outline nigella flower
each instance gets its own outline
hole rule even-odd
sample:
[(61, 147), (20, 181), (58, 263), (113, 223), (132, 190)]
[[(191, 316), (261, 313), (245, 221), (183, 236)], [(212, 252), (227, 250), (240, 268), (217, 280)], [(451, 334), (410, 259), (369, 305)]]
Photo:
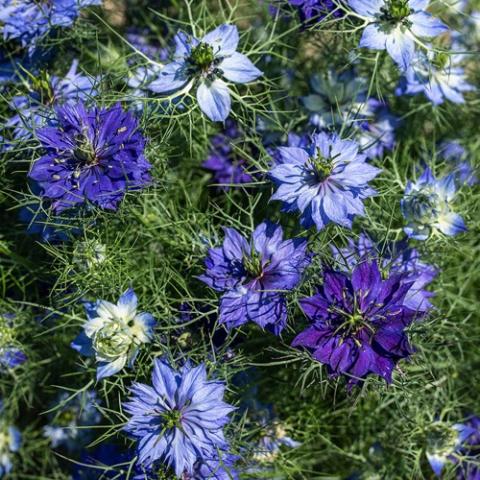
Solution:
[(237, 125), (233, 120), (227, 119), (225, 123), (225, 127), (222, 133), (215, 135), (211, 140), (211, 149), (208, 157), (202, 164), (203, 167), (213, 172), (213, 183), (218, 184), (218, 188), (225, 191), (229, 190), (230, 186), (234, 186), (238, 184), (251, 182), (253, 179), (246, 169), (246, 161), (236, 155), (231, 143), (240, 137), (241, 133)]
[(351, 273), (330, 270), (325, 272), (323, 285), (318, 288), (318, 293), (311, 297), (300, 300), (300, 304), (303, 311), (314, 324), (295, 337), (292, 345), (296, 347), (304, 347), (311, 351), (314, 359), (326, 365), (328, 373), (333, 377), (347, 375), (349, 387), (360, 382), (371, 374), (379, 375), (385, 379), (387, 383), (391, 383), (393, 369), (400, 360), (409, 357), (414, 351), (410, 345), (405, 329), (413, 320), (422, 316), (423, 312), (416, 312), (405, 306), (405, 297), (412, 286), (412, 282), (405, 282), (405, 274), (391, 274), (383, 280), (378, 264), (374, 261), (364, 261), (357, 264)]
[(151, 386), (135, 382), (130, 389), (132, 396), (129, 402), (124, 403), (124, 410), (131, 415), (124, 429), (138, 440), (137, 449), (139, 464), (149, 468), (155, 461), (160, 460), (173, 469), (178, 478), (184, 473), (193, 474), (196, 462), (214, 458), (218, 451), (225, 450), (228, 446), (223, 433), (223, 427), (230, 421), (228, 416), (235, 408), (223, 401), (225, 386), (223, 382), (215, 380), (208, 380), (205, 364), (194, 366), (189, 362), (177, 369), (173, 368), (166, 359), (156, 358), (154, 364)]
[(83, 355), (95, 357), (98, 363), (97, 372), (97, 380), (116, 374), (127, 365), (132, 366), (142, 344), (151, 342), (156, 321), (151, 314), (143, 312), (137, 312), (137, 297), (131, 287), (120, 296), (116, 305), (104, 300), (99, 300), (85, 305), (88, 320), (84, 325), (84, 330), (72, 343), (72, 347)]
[(319, 128), (324, 129), (328, 127), (341, 125), (345, 122), (351, 122), (364, 113), (368, 85), (366, 79), (356, 74), (354, 70), (348, 70), (339, 74), (331, 69), (322, 74), (316, 74), (311, 78), (310, 83), (313, 93), (302, 98), (302, 102), (311, 113), (310, 118), (310, 123)]
[(448, 27), (425, 11), (428, 6), (428, 0), (348, 0), (348, 5), (368, 24), (363, 32), (359, 46), (375, 50), (386, 50), (400, 68), (405, 69), (410, 65), (414, 54), (416, 37), (421, 39), (435, 37), (448, 31)]
[(205, 261), (206, 273), (198, 277), (213, 289), (224, 292), (220, 302), (219, 324), (225, 324), (228, 330), (252, 321), (278, 335), (286, 327), (287, 313), (285, 293), (292, 290), (300, 283), (303, 271), (310, 264), (311, 256), (306, 252), (307, 244), (306, 239), (283, 240), (283, 231), (280, 225), (269, 222), (262, 222), (254, 231), (250, 242), (233, 228), (224, 228), (225, 238), (222, 247), (211, 248)]
[(395, 144), (395, 130), (399, 123), (398, 119), (390, 113), (388, 108), (385, 103), (374, 98), (369, 98), (366, 104), (364, 114), (366, 118), (354, 123), (355, 138), (360, 145), (362, 153), (370, 159), (382, 157), (386, 150), (392, 150)]
[[(426, 455), (432, 469), (436, 476), (440, 477), (445, 466), (448, 462), (455, 460), (454, 454), (458, 451), (463, 442), (476, 433), (475, 429), (468, 425), (460, 424), (456, 424), (452, 425), (448, 423), (440, 421), (434, 421), (428, 428), (426, 432)], [(473, 476), (471, 480), (476, 479)]]
[(77, 72), (78, 66), (78, 60), (74, 60), (65, 77), (50, 76), (45, 71), (39, 78), (33, 78), (30, 87), (31, 91), (29, 95), (14, 96), (10, 104), (10, 108), (18, 112), (6, 122), (5, 126), (13, 129), (15, 140), (29, 140), (36, 130), (48, 123), (54, 122), (55, 118), (52, 106), (68, 103), (72, 104), (91, 98), (97, 94), (95, 87), (95, 79)]
[(480, 418), (475, 415), (471, 415), (463, 425), (463, 429), (460, 430), (463, 435), (463, 441), (456, 455), (451, 457), (450, 460), (454, 463), (459, 464), (457, 476), (458, 480), (478, 480), (480, 477), (480, 466), (478, 460), (480, 453)]
[(273, 462), (280, 452), (281, 447), (284, 446), (290, 448), (298, 448), (302, 444), (289, 436), (288, 435), (283, 425), (277, 421), (270, 425), (264, 425), (261, 437), (255, 449), (253, 457), (255, 460), (265, 462)]
[(446, 160), (448, 165), (449, 171), (455, 174), (457, 182), (456, 184), (472, 186), (479, 183), (479, 180), (474, 168), (468, 159), (469, 155), (466, 149), (457, 141), (443, 141), (438, 146), (438, 156)]
[(456, 104), (461, 104), (465, 103), (463, 93), (475, 90), (474, 86), (468, 83), (464, 69), (458, 65), (465, 57), (460, 54), (449, 54), (445, 52), (437, 53), (429, 52), (425, 53), (420, 51), (415, 54), (409, 67), (402, 78), (396, 93), (398, 95), (408, 94), (409, 95), (415, 95), (423, 93), (433, 105), (438, 105), (443, 103), (448, 100)]
[(301, 214), (301, 224), (307, 228), (315, 225), (319, 231), (331, 222), (350, 228), (354, 217), (364, 213), (363, 200), (375, 194), (374, 190), (367, 183), (377, 176), (381, 170), (366, 163), (366, 156), (358, 153), (359, 145), (353, 141), (340, 139), (336, 134), (331, 135), (321, 133), (312, 135), (312, 143), (307, 149), (290, 147), (278, 147), (282, 163), (273, 167), (268, 174), (278, 187), (277, 192), (270, 198), (284, 202), (284, 211), (300, 210)]
[(3, 401), (0, 400), (0, 414), (2, 417), (0, 420), (0, 478), (12, 472), (13, 469), (12, 454), (19, 451), (22, 443), (22, 437), (20, 432), (16, 427), (5, 422), (3, 408)]
[(427, 311), (433, 307), (429, 300), (435, 294), (424, 288), (438, 275), (438, 270), (434, 267), (423, 262), (418, 251), (414, 248), (410, 248), (407, 241), (393, 242), (377, 244), (365, 233), (361, 233), (356, 241), (349, 238), (347, 247), (339, 248), (332, 246), (332, 252), (339, 265), (346, 270), (350, 270), (360, 262), (376, 260), (382, 271), (391, 274), (403, 274), (403, 282), (412, 284), (404, 299), (404, 305), (413, 311)]
[(43, 427), (43, 435), (50, 440), (52, 448), (64, 448), (71, 452), (79, 450), (93, 439), (94, 433), (91, 429), (87, 428), (98, 424), (101, 420), (101, 416), (97, 408), (98, 401), (96, 393), (91, 389), (70, 399), (71, 393), (65, 392), (59, 395), (54, 405), (60, 407), (50, 414), (49, 423)]
[(150, 83), (149, 88), (155, 93), (173, 93), (182, 89), (182, 93), (186, 93), (193, 87), (194, 83), (198, 84), (196, 95), (199, 107), (208, 118), (214, 121), (222, 121), (226, 119), (231, 109), (231, 98), (228, 86), (223, 79), (237, 83), (248, 83), (256, 79), (262, 74), (246, 56), (236, 51), (239, 40), (237, 26), (224, 24), (199, 39), (182, 32), (177, 33), (175, 37), (176, 50), (174, 56), (174, 61), (166, 65), (159, 74), (158, 80)]
[(72, 26), (82, 9), (94, 5), (99, 5), (103, 2), (100, 0), (50, 0), (46, 2), (40, 2), (33, 0), (0, 0), (0, 31), (3, 35), (4, 40), (18, 40), (25, 47), (29, 46), (29, 52), (33, 52), (38, 42), (56, 28), (64, 28)]
[(58, 127), (45, 127), (37, 130), (37, 136), (47, 153), (34, 163), (29, 174), (30, 178), (36, 181), (42, 190), (41, 196), (52, 201), (52, 209), (56, 213), (76, 205), (90, 202), (102, 208), (115, 210), (127, 190), (143, 188), (150, 182), (151, 178), (148, 172), (152, 167), (144, 156), (145, 139), (139, 129), (137, 120), (128, 112), (123, 111), (119, 103), (111, 108), (95, 108), (88, 110), (80, 103), (76, 105), (65, 105), (56, 109)]
[(16, 315), (6, 313), (8, 314), (0, 314), (0, 373), (13, 369), (21, 365), (27, 361), (27, 357), (23, 350), (20, 347), (15, 337), (14, 320)]
[(455, 175), (451, 174), (437, 180), (433, 175), (431, 170), (427, 167), (416, 183), (408, 181), (401, 204), (401, 209), (404, 217), (407, 221), (407, 226), (403, 229), (409, 237), (419, 240), (426, 240), (432, 232), (439, 231), (448, 236), (454, 236), (467, 230), (463, 218), (452, 210), (452, 204), (456, 195)]

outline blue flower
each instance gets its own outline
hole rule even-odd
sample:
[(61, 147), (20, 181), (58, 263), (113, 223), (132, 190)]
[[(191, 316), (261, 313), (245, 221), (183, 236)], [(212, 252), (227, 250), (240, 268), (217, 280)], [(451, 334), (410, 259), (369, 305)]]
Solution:
[(222, 247), (211, 248), (205, 261), (206, 272), (198, 278), (214, 289), (224, 292), (220, 302), (219, 324), (225, 324), (228, 330), (252, 321), (278, 335), (285, 328), (287, 320), (287, 310), (285, 293), (292, 290), (300, 283), (304, 269), (310, 264), (311, 256), (306, 252), (307, 244), (306, 239), (283, 240), (283, 231), (280, 225), (264, 222), (254, 230), (251, 243), (233, 228), (225, 228), (225, 237)]
[(0, 314), (0, 373), (10, 369), (13, 369), (21, 365), (27, 361), (27, 356), (19, 346), (18, 342), (15, 337), (14, 321), (15, 315), (13, 314)]
[(152, 386), (136, 383), (130, 388), (131, 400), (124, 404), (124, 410), (131, 415), (124, 429), (138, 440), (137, 451), (139, 464), (148, 469), (155, 461), (160, 460), (172, 468), (178, 477), (185, 473), (193, 475), (196, 462), (214, 458), (219, 450), (226, 450), (228, 446), (223, 433), (223, 428), (230, 420), (228, 416), (235, 408), (223, 401), (225, 386), (223, 382), (214, 380), (207, 380), (206, 366), (202, 364), (194, 367), (189, 361), (176, 370), (164, 358), (154, 360), (154, 368), (152, 376)]
[(464, 56), (460, 54), (437, 53), (429, 52), (426, 54), (422, 52), (417, 52), (413, 58), (412, 62), (402, 78), (396, 93), (398, 95), (408, 94), (409, 95), (416, 95), (423, 93), (433, 105), (438, 105), (443, 103), (448, 100), (456, 104), (462, 104), (466, 102), (462, 93), (476, 90), (474, 86), (468, 83), (464, 69), (457, 65), (463, 60)]
[(43, 77), (33, 78), (30, 87), (32, 92), (28, 95), (15, 96), (10, 103), (10, 108), (18, 112), (5, 123), (6, 128), (13, 128), (14, 137), (16, 141), (24, 141), (31, 138), (37, 129), (44, 126), (48, 123), (52, 125), (55, 121), (55, 112), (52, 108), (53, 105), (74, 104), (81, 100), (87, 100), (97, 94), (95, 87), (95, 79), (77, 72), (78, 66), (78, 60), (74, 60), (68, 72), (65, 77), (51, 76), (45, 73)]
[(441, 421), (436, 421), (429, 426), (427, 430), (427, 438), (426, 455), (432, 469), (436, 476), (440, 477), (447, 462), (452, 459), (452, 456), (466, 440), (476, 432), (476, 429), (468, 425), (460, 424), (456, 424), (452, 425)]
[(312, 76), (310, 83), (313, 93), (302, 98), (303, 105), (311, 112), (310, 119), (310, 123), (319, 128), (323, 129), (334, 126), (340, 126), (345, 122), (352, 123), (356, 117), (360, 116), (364, 113), (366, 105), (365, 105), (368, 86), (366, 79), (360, 76), (353, 70), (348, 70), (339, 74), (331, 69), (323, 74), (316, 74)]
[(405, 306), (414, 311), (426, 311), (433, 307), (429, 299), (435, 294), (424, 288), (438, 275), (438, 270), (434, 267), (423, 262), (418, 251), (409, 247), (406, 241), (377, 244), (365, 233), (361, 233), (356, 241), (350, 238), (347, 246), (342, 248), (331, 246), (333, 254), (339, 264), (347, 270), (351, 270), (356, 265), (361, 262), (374, 260), (378, 262), (383, 272), (388, 273), (403, 274), (403, 283), (413, 283), (406, 294), (403, 302)]
[(366, 156), (358, 153), (359, 147), (355, 141), (343, 140), (336, 135), (321, 133), (312, 136), (312, 143), (307, 149), (291, 147), (282, 147), (278, 149), (282, 159), (282, 163), (273, 167), (269, 174), (278, 188), (272, 199), (284, 202), (284, 211), (301, 211), (301, 224), (307, 228), (315, 224), (318, 230), (323, 229), (330, 221), (351, 229), (353, 217), (364, 214), (363, 200), (375, 194), (374, 190), (367, 183), (377, 176), (381, 170), (366, 163)]
[[(13, 468), (12, 456), (11, 454), (19, 451), (22, 443), (22, 437), (20, 432), (14, 425), (6, 425), (2, 419), (0, 422), (0, 478), (12, 472)], [(4, 412), (0, 412), (1, 416)]]
[(479, 180), (474, 168), (468, 159), (469, 155), (466, 149), (457, 141), (443, 141), (438, 146), (438, 156), (446, 160), (448, 164), (449, 171), (455, 174), (457, 182), (456, 184), (472, 186), (479, 183)]
[(175, 37), (176, 50), (174, 56), (174, 61), (166, 65), (161, 71), (157, 80), (149, 84), (149, 88), (155, 93), (172, 93), (182, 90), (182, 94), (188, 92), (193, 86), (196, 81), (198, 85), (196, 96), (200, 108), (207, 117), (214, 121), (222, 121), (226, 119), (231, 109), (231, 99), (228, 86), (223, 79), (237, 83), (247, 83), (256, 79), (262, 74), (246, 56), (236, 51), (239, 40), (239, 34), (236, 26), (224, 24), (220, 26), (200, 39), (190, 36), (183, 32), (179, 32)]
[(359, 119), (353, 124), (355, 137), (361, 148), (362, 153), (370, 159), (383, 157), (385, 150), (392, 150), (395, 145), (395, 131), (399, 123), (398, 119), (390, 113), (388, 108), (385, 103), (374, 98), (369, 98), (363, 113), (366, 119)]
[(0, 31), (3, 35), (4, 41), (15, 39), (21, 42), (23, 47), (29, 47), (29, 52), (33, 52), (36, 46), (41, 39), (46, 36), (55, 28), (71, 27), (83, 8), (93, 5), (100, 5), (103, 0), (52, 0), (40, 3), (34, 0), (0, 0)]
[(156, 321), (151, 314), (143, 312), (137, 313), (137, 297), (131, 288), (121, 295), (116, 305), (104, 300), (98, 300), (94, 303), (86, 303), (85, 308), (88, 320), (84, 325), (84, 331), (73, 341), (71, 346), (81, 354), (87, 356), (95, 356), (98, 363), (97, 372), (97, 380), (116, 374), (127, 365), (132, 366), (142, 344), (151, 342)]
[(404, 230), (409, 237), (419, 240), (426, 240), (432, 232), (439, 231), (448, 236), (452, 236), (467, 231), (463, 218), (452, 210), (452, 203), (455, 197), (456, 190), (455, 183), (455, 175), (451, 174), (437, 180), (433, 175), (429, 167), (427, 168), (415, 183), (409, 181), (405, 190), (404, 196), (401, 202), (401, 209), (404, 217), (408, 222)]
[(81, 102), (75, 105), (67, 104), (56, 109), (58, 126), (54, 127), (43, 127), (37, 131), (37, 136), (46, 152), (41, 158), (34, 162), (28, 176), (37, 182), (41, 189), (41, 197), (51, 200), (52, 210), (57, 213), (74, 206), (90, 202), (104, 209), (116, 210), (126, 191), (143, 188), (150, 182), (151, 178), (148, 172), (152, 167), (144, 155), (145, 139), (139, 130), (138, 121), (118, 104), (110, 108), (95, 108), (87, 110)]
[(69, 393), (65, 392), (60, 395), (54, 405), (60, 407), (55, 412), (51, 414), (48, 425), (43, 427), (43, 435), (50, 440), (52, 448), (57, 448), (62, 447), (71, 452), (78, 451), (89, 442), (93, 439), (94, 433), (89, 427), (96, 425), (101, 421), (101, 416), (96, 405), (98, 401), (96, 393), (91, 389), (71, 399)]
[(448, 27), (425, 11), (428, 5), (429, 0), (348, 0), (348, 5), (368, 24), (363, 32), (359, 46), (375, 50), (386, 50), (400, 68), (405, 69), (410, 65), (414, 54), (416, 37), (421, 39), (435, 37), (447, 31)]

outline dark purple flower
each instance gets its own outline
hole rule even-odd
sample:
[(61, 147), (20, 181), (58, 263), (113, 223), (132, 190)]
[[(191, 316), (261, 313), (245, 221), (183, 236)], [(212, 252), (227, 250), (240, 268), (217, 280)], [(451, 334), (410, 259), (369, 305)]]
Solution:
[(80, 103), (76, 105), (65, 105), (56, 109), (59, 127), (46, 127), (37, 131), (37, 135), (47, 153), (33, 164), (29, 177), (36, 181), (42, 189), (41, 195), (52, 201), (52, 209), (57, 213), (75, 205), (90, 202), (102, 208), (116, 210), (127, 190), (143, 188), (152, 180), (148, 172), (152, 167), (144, 156), (145, 139), (139, 130), (137, 120), (128, 112), (123, 111), (120, 103), (110, 108), (95, 108), (88, 110)]
[(392, 372), (399, 360), (409, 357), (415, 350), (410, 346), (405, 329), (420, 314), (406, 307), (404, 301), (413, 283), (405, 283), (405, 276), (401, 274), (392, 274), (383, 281), (377, 262), (364, 261), (356, 265), (351, 274), (337, 271), (326, 271), (323, 284), (316, 295), (300, 301), (302, 309), (313, 324), (294, 338), (292, 345), (298, 347), (304, 347), (311, 351), (314, 359), (327, 365), (328, 373), (333, 377), (344, 375), (349, 377), (348, 383), (349, 387), (359, 383), (370, 374), (375, 374), (384, 378), (389, 384), (392, 380)]
[(287, 311), (285, 293), (292, 290), (300, 283), (303, 271), (310, 264), (311, 256), (306, 252), (307, 244), (306, 239), (283, 240), (283, 231), (280, 225), (264, 222), (254, 230), (250, 243), (234, 228), (225, 228), (225, 238), (222, 246), (210, 249), (205, 261), (206, 273), (198, 277), (215, 290), (224, 292), (220, 302), (219, 323), (230, 329), (252, 321), (278, 335), (286, 325)]
[(251, 175), (246, 172), (246, 161), (236, 155), (232, 146), (232, 141), (240, 137), (241, 133), (237, 125), (233, 120), (227, 119), (223, 132), (212, 137), (211, 142), (211, 149), (208, 157), (201, 166), (213, 172), (213, 183), (218, 184), (218, 189), (227, 191), (233, 185), (250, 182), (253, 180)]
[(414, 311), (428, 311), (432, 306), (429, 299), (435, 295), (424, 288), (439, 274), (437, 269), (432, 266), (422, 262), (418, 250), (409, 247), (406, 241), (377, 244), (365, 233), (361, 233), (357, 241), (349, 239), (347, 247), (342, 248), (332, 247), (333, 254), (338, 262), (348, 270), (352, 269), (355, 265), (366, 260), (377, 260), (382, 271), (398, 274), (404, 274), (404, 283), (413, 283), (405, 296), (404, 305)]

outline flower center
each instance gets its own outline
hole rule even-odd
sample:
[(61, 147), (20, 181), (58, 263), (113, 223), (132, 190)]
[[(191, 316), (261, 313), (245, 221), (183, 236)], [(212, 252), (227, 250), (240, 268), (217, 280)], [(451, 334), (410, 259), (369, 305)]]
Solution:
[(431, 425), (428, 429), (426, 437), (427, 439), (428, 451), (432, 453), (442, 454), (443, 453), (451, 453), (456, 447), (458, 440), (458, 432), (449, 425), (439, 422)]
[(249, 276), (253, 278), (257, 278), (263, 274), (263, 268), (262, 261), (259, 255), (254, 252), (250, 256), (244, 255), (242, 262), (245, 269)]
[(310, 166), (314, 175), (316, 180), (320, 182), (324, 180), (330, 176), (333, 169), (333, 167), (330, 159), (324, 158), (320, 152), (321, 151), (317, 151), (317, 156), (309, 159)]
[(380, 20), (391, 25), (403, 24), (408, 27), (409, 22), (405, 20), (409, 15), (413, 13), (413, 9), (409, 7), (408, 0), (386, 0), (384, 5), (380, 9)]
[(164, 422), (164, 427), (167, 429), (179, 428), (181, 425), (182, 413), (181, 411), (177, 409), (172, 409), (174, 410), (167, 411), (163, 413), (162, 414), (162, 418)]
[(74, 157), (77, 161), (83, 165), (89, 166), (93, 166), (98, 164), (99, 160), (94, 146), (85, 134), (79, 134), (76, 138), (76, 144), (73, 153)]
[(208, 70), (214, 61), (214, 54), (213, 47), (206, 43), (202, 42), (192, 49), (190, 56), (188, 60), (191, 65), (194, 66), (197, 71), (204, 71)]
[(439, 52), (434, 55), (434, 56), (432, 63), (437, 69), (442, 70), (448, 65), (450, 58), (448, 53), (446, 52)]
[(418, 221), (422, 223), (428, 223), (437, 218), (440, 208), (439, 209), (440, 204), (438, 194), (419, 192), (411, 196), (408, 208), (412, 216)]
[(126, 354), (131, 346), (132, 340), (131, 336), (119, 324), (114, 322), (110, 322), (98, 331), (95, 335), (93, 341), (93, 346), (96, 352), (103, 356), (113, 358)]
[(76, 420), (76, 414), (74, 410), (72, 409), (67, 409), (63, 411), (62, 411), (58, 417), (57, 418), (55, 423), (61, 426), (65, 426), (70, 424)]

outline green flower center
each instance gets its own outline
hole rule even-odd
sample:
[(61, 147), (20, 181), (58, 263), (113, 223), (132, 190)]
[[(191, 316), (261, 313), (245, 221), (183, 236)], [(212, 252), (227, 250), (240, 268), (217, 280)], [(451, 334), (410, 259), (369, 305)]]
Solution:
[(95, 335), (93, 341), (93, 346), (96, 352), (105, 357), (114, 358), (118, 357), (127, 353), (132, 343), (132, 339), (128, 332), (125, 331), (118, 323), (110, 322), (98, 331)]
[(263, 267), (262, 262), (260, 256), (253, 252), (252, 252), (251, 256), (244, 255), (242, 263), (249, 276), (256, 278), (260, 276), (263, 272)]
[(450, 58), (449, 54), (446, 52), (440, 52), (435, 54), (432, 63), (437, 69), (442, 70), (448, 65)]
[(181, 426), (182, 412), (179, 410), (175, 409), (166, 412), (162, 414), (162, 418), (164, 423), (164, 427), (167, 429), (179, 428)]
[(54, 103), (55, 99), (54, 92), (51, 85), (51, 81), (50, 77), (46, 71), (42, 71), (38, 77), (33, 77), (32, 81), (34, 90), (39, 93), (41, 103), (45, 105), (50, 105)]
[(98, 164), (99, 160), (94, 146), (86, 136), (81, 133), (76, 139), (76, 145), (74, 151), (74, 156), (77, 161), (82, 164), (92, 166)]
[(189, 60), (198, 70), (203, 71), (207, 70), (212, 64), (214, 60), (214, 54), (213, 47), (208, 44), (204, 43), (200, 43), (192, 49)]
[(58, 416), (55, 423), (60, 426), (66, 426), (70, 424), (76, 420), (76, 415), (75, 411), (71, 409), (67, 409), (67, 410), (62, 411)]
[(333, 170), (333, 166), (330, 159), (323, 157), (319, 150), (317, 156), (310, 158), (310, 163), (311, 167), (316, 179), (320, 182), (324, 180), (330, 176)]
[(430, 453), (437, 454), (443, 454), (452, 452), (456, 447), (458, 439), (458, 432), (449, 425), (440, 422), (431, 425), (428, 429), (426, 436), (427, 448)]
[(390, 24), (395, 25), (401, 23), (405, 24), (405, 20), (409, 15), (413, 13), (413, 9), (411, 9), (408, 3), (408, 0), (386, 0), (384, 6), (379, 9), (381, 13), (380, 18), (381, 20)]

